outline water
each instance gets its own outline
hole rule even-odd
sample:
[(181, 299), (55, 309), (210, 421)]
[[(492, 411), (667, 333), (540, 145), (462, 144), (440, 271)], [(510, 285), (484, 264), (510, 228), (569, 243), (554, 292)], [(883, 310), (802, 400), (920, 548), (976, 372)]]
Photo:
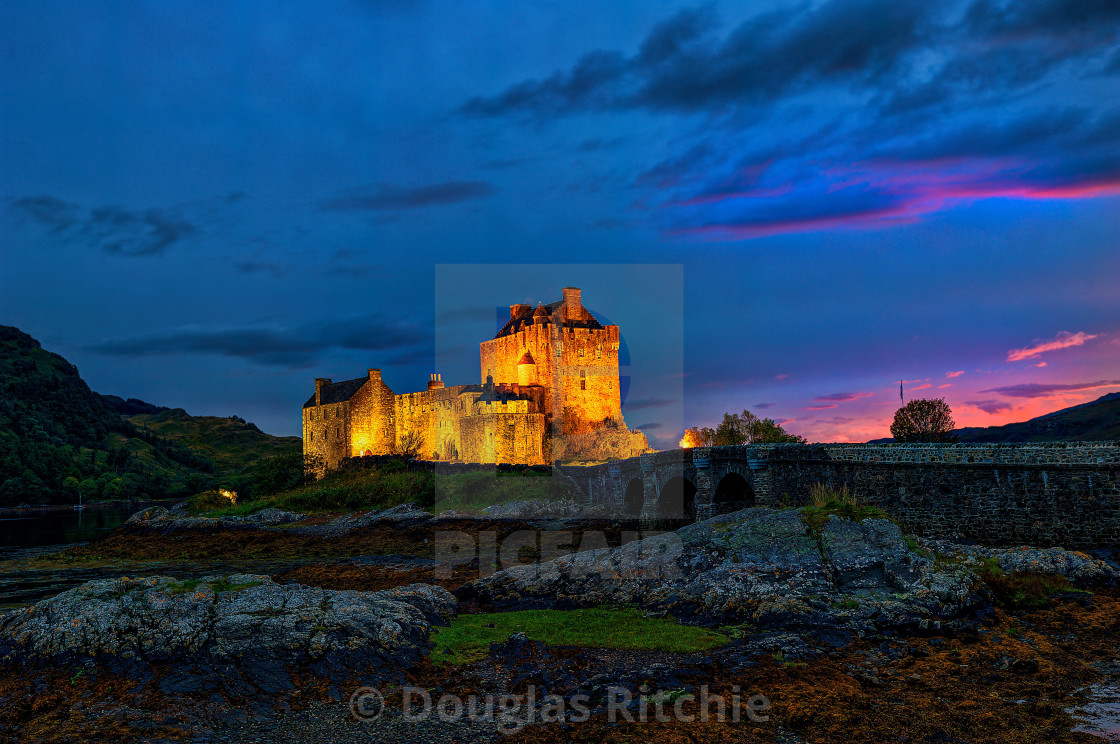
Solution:
[(1120, 682), (1113, 680), (1090, 686), (1087, 691), (1088, 699), (1086, 703), (1069, 711), (1079, 723), (1074, 731), (1087, 733), (1100, 737), (1105, 742), (1120, 743)]
[(107, 506), (91, 505), (82, 510), (31, 510), (0, 514), (0, 561), (22, 558), (81, 542), (87, 542), (121, 525), (133, 514), (148, 506), (148, 502), (133, 502), (125, 504)]
[(92, 580), (125, 576), (164, 575), (182, 579), (237, 573), (275, 574), (308, 563), (300, 559), (275, 560), (253, 559), (230, 561), (207, 560), (197, 561), (143, 561), (113, 560), (107, 564), (98, 562), (88, 564), (81, 562), (61, 566), (54, 562), (43, 563), (35, 560), (37, 556), (54, 553), (76, 544), (91, 541), (121, 525), (133, 514), (149, 506), (152, 502), (132, 502), (126, 504), (107, 506), (90, 506), (83, 510), (34, 510), (0, 515), (0, 610), (24, 606)]

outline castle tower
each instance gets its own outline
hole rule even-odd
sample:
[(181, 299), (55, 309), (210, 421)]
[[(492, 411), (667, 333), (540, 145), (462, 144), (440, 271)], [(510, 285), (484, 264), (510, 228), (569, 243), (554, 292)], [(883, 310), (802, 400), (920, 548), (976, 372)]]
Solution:
[(597, 424), (608, 418), (622, 422), (618, 364), (619, 332), (617, 326), (603, 326), (582, 304), (582, 291), (574, 286), (562, 289), (563, 299), (546, 305), (540, 303), (532, 310), (525, 304), (510, 305), (510, 318), (494, 338), (480, 344), (480, 378), (484, 380), (491, 375), (497, 385), (517, 385), (522, 388), (538, 386), (544, 389), (539, 397), (547, 415), (572, 415), (589, 424)]

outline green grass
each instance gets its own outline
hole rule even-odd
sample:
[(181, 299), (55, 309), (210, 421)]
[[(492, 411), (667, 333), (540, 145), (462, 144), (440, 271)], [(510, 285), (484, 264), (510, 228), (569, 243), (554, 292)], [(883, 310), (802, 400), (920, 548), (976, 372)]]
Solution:
[(366, 465), (359, 463), (346, 469), (330, 472), (320, 479), (276, 494), (244, 500), (234, 505), (214, 491), (202, 492), (191, 499), (189, 509), (192, 514), (210, 516), (238, 516), (251, 514), (268, 507), (307, 514), (349, 512), (359, 510), (382, 509), (408, 503), (441, 510), (472, 511), (492, 505), (522, 500), (558, 501), (569, 498), (567, 482), (548, 473), (500, 473), (481, 471), (447, 474), (408, 470), (405, 460)]
[(558, 610), (532, 610), (459, 616), (448, 628), (438, 628), (433, 631), (434, 648), (431, 657), (433, 661), (461, 665), (486, 658), (490, 644), (503, 642), (513, 633), (524, 632), (529, 638), (546, 644), (630, 650), (657, 650), (671, 652), (695, 652), (711, 650), (727, 643), (729, 639), (724, 634), (708, 629), (681, 625), (669, 618), (651, 618), (632, 608), (598, 608), (566, 611)]
[(866, 505), (845, 486), (838, 490), (817, 483), (810, 488), (810, 504), (802, 508), (802, 518), (814, 535), (819, 535), (823, 526), (831, 516), (856, 521), (872, 518), (890, 519), (887, 513), (880, 508)]
[[(226, 577), (220, 580), (208, 582), (215, 593), (233, 591), (237, 591), (261, 585), (262, 581), (252, 581), (240, 583), (232, 583)], [(199, 579), (191, 579), (180, 582), (175, 582), (168, 587), (171, 594), (184, 594), (193, 593), (203, 582)]]
[(462, 511), (476, 510), (493, 505), (525, 500), (558, 501), (568, 498), (567, 485), (562, 479), (553, 477), (551, 473), (497, 473), (482, 471), (436, 475), (436, 505), (440, 510), (451, 509)]
[(427, 471), (410, 471), (403, 460), (367, 466), (358, 466), (329, 473), (319, 480), (276, 494), (257, 498), (230, 506), (208, 493), (199, 494), (190, 503), (190, 512), (210, 516), (233, 516), (250, 514), (268, 507), (302, 513), (343, 512), (371, 509), (382, 509), (410, 502), (430, 507), (434, 499), (434, 474)]

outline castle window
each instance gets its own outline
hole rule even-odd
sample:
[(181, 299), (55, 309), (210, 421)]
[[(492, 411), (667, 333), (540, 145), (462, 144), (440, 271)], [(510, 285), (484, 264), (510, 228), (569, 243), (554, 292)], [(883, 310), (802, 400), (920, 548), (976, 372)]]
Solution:
[(596, 359), (601, 359), (602, 355), (602, 349), (601, 347), (597, 347), (596, 352)]
[(585, 349), (581, 347), (579, 351), (579, 355), (581, 358), (585, 356)]
[(309, 432), (309, 441), (312, 442), (314, 441), (314, 432)]
[(580, 369), (580, 390), (586, 390), (586, 370)]

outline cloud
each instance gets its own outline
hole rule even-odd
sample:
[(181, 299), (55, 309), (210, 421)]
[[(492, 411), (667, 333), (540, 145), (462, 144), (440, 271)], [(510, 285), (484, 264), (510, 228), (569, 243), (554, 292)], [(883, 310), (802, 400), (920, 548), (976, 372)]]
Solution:
[[(521, 81), (493, 95), (470, 98), (460, 110), (475, 117), (522, 117), (544, 122), (579, 113), (641, 110), (651, 114), (704, 116), (704, 126), (674, 142), (673, 152), (635, 178), (634, 186), (646, 192), (637, 200), (667, 235), (731, 241), (785, 233), (844, 228), (869, 229), (909, 223), (963, 203), (992, 198), (1037, 199), (1086, 198), (1120, 193), (1120, 113), (1097, 106), (1058, 105), (1072, 78), (1103, 67), (1120, 37), (1120, 5), (1104, 0), (1075, 4), (1054, 0), (967, 0), (954, 6), (912, 0), (829, 0), (754, 16), (728, 30), (710, 8), (683, 10), (653, 26), (635, 51), (594, 50), (546, 77)], [(1102, 89), (1098, 101), (1111, 100)]]
[(996, 414), (1010, 410), (1014, 407), (1009, 403), (996, 400), (980, 400), (978, 401), (966, 401), (965, 405), (973, 407), (983, 411), (989, 414)]
[(817, 396), (814, 400), (821, 401), (826, 401), (845, 402), (873, 396), (875, 393), (867, 392), (858, 392), (856, 393), (839, 393), (821, 396)]
[(242, 359), (258, 364), (300, 368), (312, 366), (320, 355), (335, 349), (405, 353), (418, 346), (417, 339), (424, 337), (416, 323), (377, 315), (363, 315), (316, 321), (296, 326), (252, 325), (211, 328), (192, 326), (175, 328), (93, 344), (88, 348), (102, 354), (125, 357), (164, 356), (179, 354), (211, 354)]
[(641, 430), (650, 430), (658, 428), (664, 428), (663, 424), (655, 422), (648, 423), (644, 423), (633, 427), (634, 429)]
[(947, 372), (945, 376), (947, 379), (951, 379), (959, 377), (965, 373), (962, 369), (959, 371)]
[(826, 405), (810, 406), (806, 407), (806, 410), (814, 411), (821, 410), (835, 409), (839, 406), (836, 404), (828, 404)]
[[(110, 254), (129, 257), (161, 255), (169, 247), (200, 234), (200, 227), (185, 215), (186, 207), (133, 209), (116, 206), (97, 207), (86, 211), (79, 205), (46, 195), (14, 199), (10, 201), (10, 210), (27, 220), (49, 229), (52, 233), (72, 241), (81, 242)], [(225, 204), (232, 203), (229, 197), (223, 197)]]
[(754, 408), (759, 410), (763, 410), (771, 408), (775, 404), (771, 403), (755, 403)]
[(1034, 345), (1018, 349), (1010, 350), (1007, 355), (1007, 362), (1019, 361), (1037, 356), (1044, 353), (1082, 345), (1087, 341), (1097, 338), (1097, 334), (1060, 332), (1055, 339), (1048, 341), (1036, 341)]
[(635, 400), (626, 402), (624, 406), (626, 410), (631, 412), (646, 409), (670, 405), (678, 401), (673, 399), (651, 398)]
[(497, 116), (515, 113), (546, 117), (592, 110), (645, 109), (687, 112), (744, 102), (762, 103), (789, 93), (806, 90), (827, 81), (863, 84), (890, 71), (902, 55), (919, 43), (931, 21), (929, 7), (914, 0), (835, 0), (811, 9), (773, 11), (752, 17), (720, 39), (718, 18), (711, 8), (685, 9), (653, 27), (635, 54), (598, 50), (582, 55), (568, 71), (560, 70), (543, 79), (522, 81), (493, 96), (472, 98), (460, 107), (464, 113), (476, 116)]
[(234, 267), (239, 273), (248, 274), (257, 274), (255, 273), (267, 274), (275, 278), (279, 278), (288, 274), (292, 267), (289, 265), (271, 261), (258, 259), (247, 259), (234, 262)]
[(920, 390), (931, 388), (933, 386), (929, 383), (925, 383), (912, 388), (911, 387), (911, 391), (915, 391)]
[(448, 181), (440, 183), (409, 187), (382, 185), (349, 191), (323, 201), (320, 206), (324, 211), (397, 211), (454, 204), (490, 197), (496, 190), (490, 183), (479, 181)]
[(1080, 383), (1027, 383), (1000, 387), (979, 391), (983, 393), (994, 393), (1010, 397), (1023, 398), (1035, 398), (1046, 397), (1061, 393), (1085, 391), (1116, 386), (1120, 386), (1120, 380), (1100, 380), (1100, 381)]

